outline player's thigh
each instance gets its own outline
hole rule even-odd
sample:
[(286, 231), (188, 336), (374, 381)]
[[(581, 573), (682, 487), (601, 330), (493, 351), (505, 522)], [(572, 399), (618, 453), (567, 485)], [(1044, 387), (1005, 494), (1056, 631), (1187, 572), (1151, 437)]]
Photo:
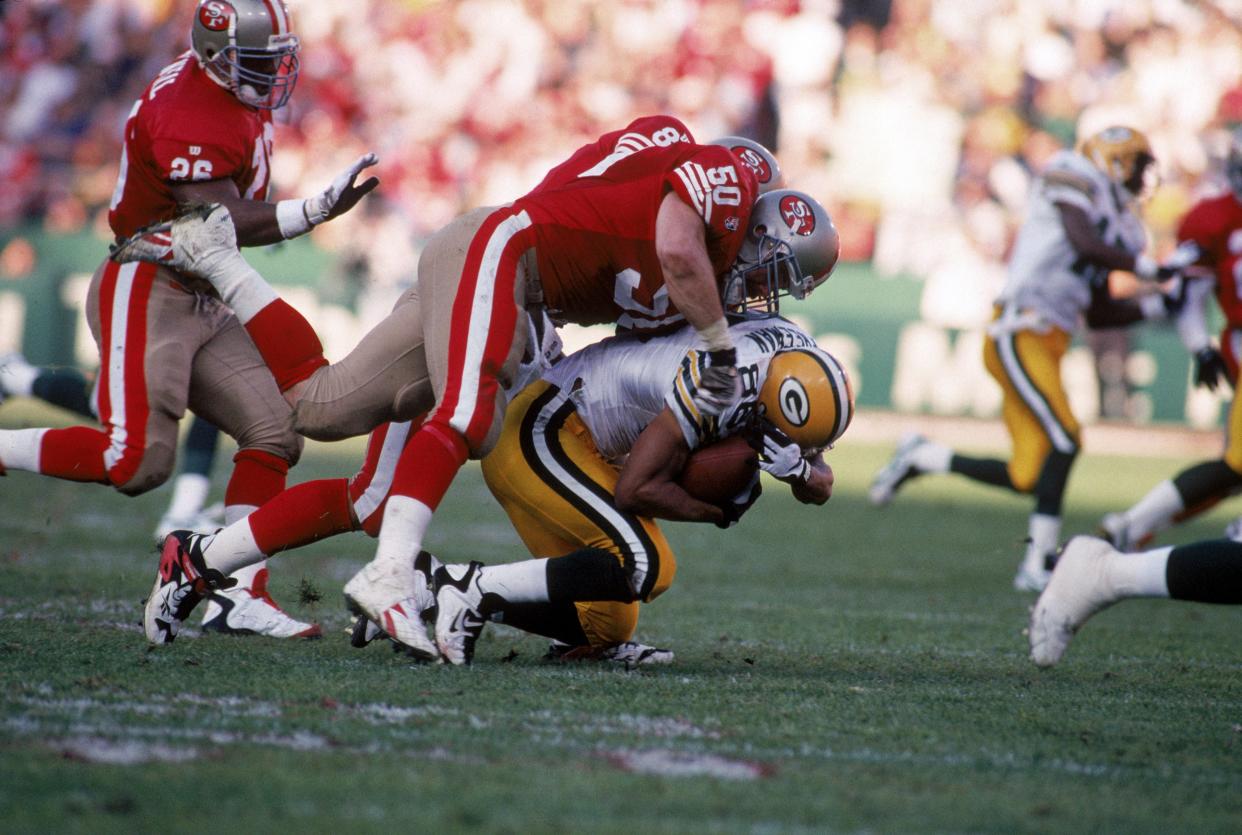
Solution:
[(648, 601), (670, 587), (677, 567), (672, 549), (653, 519), (618, 511), (613, 500), (618, 471), (601, 457), (569, 400), (556, 388), (541, 382), (533, 384), (517, 396), (504, 418), (504, 429), (494, 450), (482, 461), (485, 480), (529, 547), (552, 545), (601, 548), (616, 555), (628, 572), (636, 597)]
[(333, 440), (366, 434), (387, 422), (408, 420), (424, 413), (433, 405), (434, 399), (427, 369), (419, 289), (415, 287), (405, 293), (389, 315), (364, 336), (357, 346), (343, 359), (316, 371), (301, 396), (295, 410), (295, 428), (301, 433), (320, 440)]
[(292, 463), (299, 459), (302, 443), (292, 428), (292, 412), (254, 344), (235, 316), (220, 305), (213, 310), (216, 328), (211, 338), (201, 346), (194, 356), (190, 389), (190, 408), (235, 439), (241, 448), (262, 450)]
[(985, 347), (985, 366), (1003, 390), (1003, 418), (1013, 443), (1013, 454), (1009, 467), (1010, 478), (1019, 490), (1028, 491), (1034, 488), (1049, 452), (1055, 450), (1072, 455), (1079, 449), (1081, 429), (1073, 414), (1061, 378), (1061, 360), (1069, 344), (1069, 335), (1054, 329), (1046, 334), (1023, 331), (988, 338)]

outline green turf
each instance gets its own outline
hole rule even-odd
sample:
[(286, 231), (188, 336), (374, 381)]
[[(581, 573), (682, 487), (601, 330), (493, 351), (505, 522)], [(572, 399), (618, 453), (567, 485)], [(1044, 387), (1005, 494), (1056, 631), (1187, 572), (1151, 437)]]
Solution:
[[(273, 591), (291, 610), (323, 622), (329, 637), (311, 644), (187, 635), (171, 646), (148, 651), (137, 623), (155, 565), (147, 537), (167, 499), (167, 488), (137, 499), (12, 472), (0, 485), (0, 830), (16, 832), (255, 831), (721, 832), (922, 831), (1238, 831), (1242, 821), (1242, 610), (1137, 600), (1104, 612), (1086, 627), (1059, 668), (1040, 672), (1027, 661), (1022, 630), (1031, 596), (1011, 591), (1029, 501), (951, 479), (915, 481), (887, 511), (868, 506), (863, 490), (889, 449), (848, 443), (829, 454), (838, 476), (837, 493), (824, 509), (799, 507), (776, 484), (735, 530), (668, 524), (680, 565), (674, 588), (643, 611), (639, 637), (677, 651), (673, 666), (638, 671), (542, 663), (543, 641), (489, 626), (471, 669), (417, 666), (383, 648), (349, 649), (338, 588), (373, 551), (372, 540), (352, 534), (276, 559)], [(523, 552), (472, 465), (463, 472), (434, 522), (431, 548), (446, 559), (506, 560)], [(1065, 533), (1090, 530), (1103, 512), (1126, 505), (1186, 460), (1087, 457), (1076, 466)], [(297, 479), (351, 474), (361, 446), (310, 447)], [(1174, 532), (1167, 543), (1217, 536), (1233, 514), (1224, 507)], [(31, 417), (12, 403), (0, 415), (8, 426)], [(299, 591), (323, 594), (320, 602), (299, 602)]]

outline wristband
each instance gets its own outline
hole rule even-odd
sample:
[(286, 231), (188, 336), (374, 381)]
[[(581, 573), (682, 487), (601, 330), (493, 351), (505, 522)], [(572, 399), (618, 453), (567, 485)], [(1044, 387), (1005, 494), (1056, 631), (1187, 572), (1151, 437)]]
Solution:
[(703, 329), (698, 329), (698, 334), (703, 340), (709, 352), (732, 349), (733, 345), (727, 321), (722, 317), (721, 319)]
[(276, 217), (281, 234), (284, 239), (291, 239), (307, 233), (313, 226), (306, 214), (305, 207), (305, 199), (290, 199), (276, 202)]
[(1136, 256), (1133, 272), (1136, 276), (1146, 280), (1153, 280), (1157, 277), (1159, 268), (1157, 263), (1150, 257), (1145, 254), (1140, 254)]

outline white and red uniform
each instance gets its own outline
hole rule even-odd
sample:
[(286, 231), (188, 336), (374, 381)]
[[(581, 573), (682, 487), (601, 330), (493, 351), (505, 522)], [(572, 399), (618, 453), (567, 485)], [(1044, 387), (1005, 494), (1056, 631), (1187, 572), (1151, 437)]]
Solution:
[[(127, 494), (139, 494), (164, 482), (174, 466), (178, 422), (188, 407), (238, 440), (237, 467), (226, 494), (226, 506), (258, 506), (283, 488), (286, 471), (300, 453), (300, 442), (289, 426), (289, 409), (257, 351), (233, 313), (216, 299), (193, 291), (195, 280), (145, 262), (121, 265), (106, 259), (91, 280), (86, 313), (102, 359), (96, 391), (102, 431), (85, 427), (46, 431), (40, 441), (37, 471), (72, 480), (108, 483)], [(270, 111), (249, 108), (209, 78), (188, 50), (159, 73), (135, 104), (125, 125), (123, 157), (108, 220), (118, 239), (174, 214), (177, 205), (172, 188), (182, 182), (232, 179), (243, 198), (267, 198), (273, 132)]]

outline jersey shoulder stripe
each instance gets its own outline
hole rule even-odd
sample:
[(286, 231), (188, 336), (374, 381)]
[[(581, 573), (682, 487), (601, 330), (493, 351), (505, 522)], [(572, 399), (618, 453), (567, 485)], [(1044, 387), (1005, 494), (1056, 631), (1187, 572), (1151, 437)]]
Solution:
[(712, 207), (711, 190), (707, 183), (706, 174), (701, 165), (691, 161), (687, 161), (678, 166), (675, 171), (685, 187), (688, 196), (692, 202), (692, 207), (709, 225), (711, 221)]

